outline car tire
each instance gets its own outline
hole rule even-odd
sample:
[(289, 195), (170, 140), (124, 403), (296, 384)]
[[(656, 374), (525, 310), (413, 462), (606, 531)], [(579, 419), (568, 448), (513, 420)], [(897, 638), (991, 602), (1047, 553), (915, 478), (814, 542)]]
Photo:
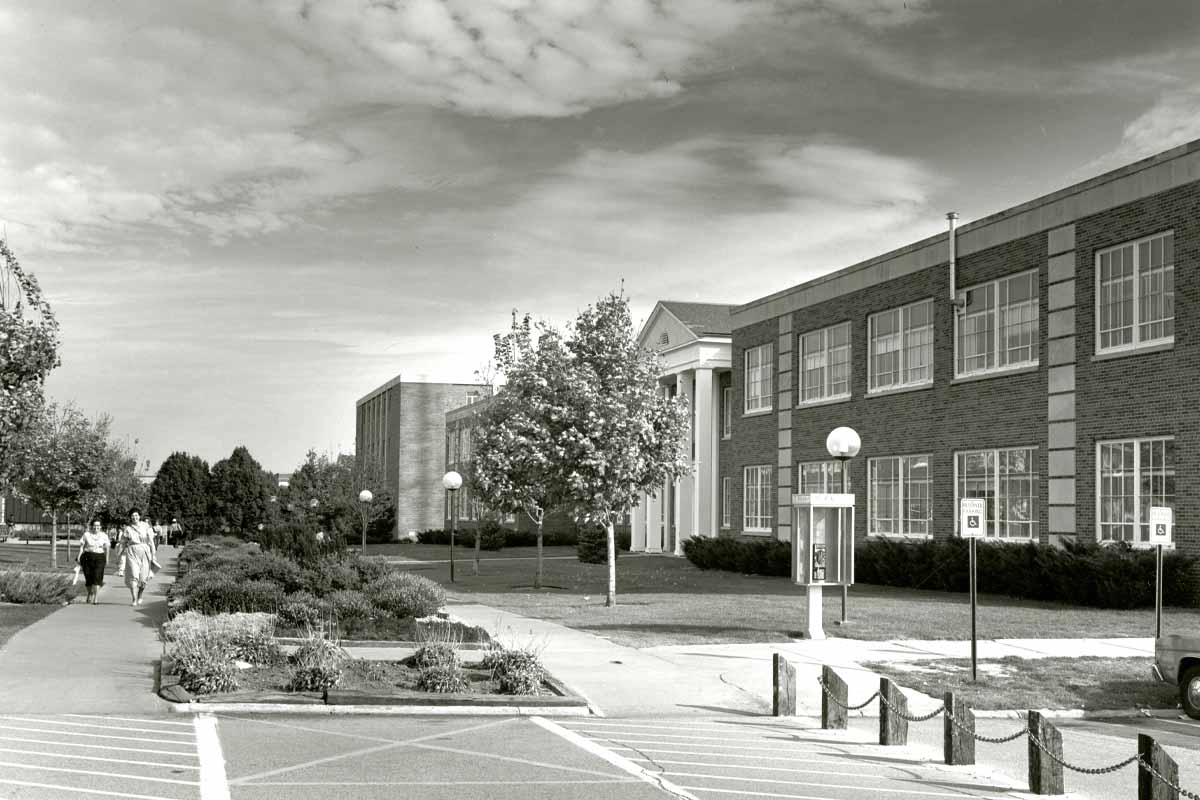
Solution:
[(1200, 720), (1200, 666), (1193, 666), (1185, 671), (1180, 680), (1180, 702), (1185, 713), (1193, 719)]

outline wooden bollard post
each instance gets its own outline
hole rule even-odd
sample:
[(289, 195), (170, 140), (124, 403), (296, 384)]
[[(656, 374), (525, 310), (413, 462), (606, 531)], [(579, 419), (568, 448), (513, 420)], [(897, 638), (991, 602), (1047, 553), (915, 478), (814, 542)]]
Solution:
[(947, 765), (975, 765), (975, 719), (973, 711), (964, 701), (956, 698), (953, 692), (944, 692), (944, 760)]
[(881, 677), (880, 682), (879, 741), (880, 745), (905, 745), (907, 741), (908, 721), (899, 715), (908, 713), (906, 699), (895, 684), (885, 677)]
[(836, 673), (831, 667), (824, 665), (822, 669), (822, 679), (824, 686), (821, 696), (821, 720), (823, 729), (847, 729), (848, 686)]
[[(1062, 742), (1061, 733), (1038, 712), (1030, 710), (1028, 714), (1028, 729), (1032, 736), (1028, 741), (1028, 773), (1030, 792), (1034, 794), (1047, 795), (1064, 795), (1063, 767), (1050, 754), (1062, 758)], [(1042, 746), (1036, 745), (1032, 737), (1036, 737)], [(1049, 753), (1043, 752), (1043, 746)]]
[(773, 697), (772, 710), (773, 716), (794, 716), (796, 712), (796, 673), (795, 669), (782, 654), (776, 652), (773, 656)]
[(1138, 800), (1178, 800), (1180, 794), (1172, 787), (1179, 785), (1178, 765), (1155, 741), (1150, 735), (1138, 734), (1138, 752), (1143, 762), (1148, 763), (1160, 775), (1173, 785), (1168, 785), (1154, 776), (1141, 762), (1138, 766)]

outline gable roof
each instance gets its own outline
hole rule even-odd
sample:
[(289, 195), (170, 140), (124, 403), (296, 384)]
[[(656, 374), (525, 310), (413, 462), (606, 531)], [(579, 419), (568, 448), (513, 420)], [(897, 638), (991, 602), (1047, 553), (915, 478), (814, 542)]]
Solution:
[(698, 336), (711, 335), (731, 335), (732, 329), (731, 310), (738, 306), (726, 304), (702, 303), (670, 301), (663, 300), (658, 303)]

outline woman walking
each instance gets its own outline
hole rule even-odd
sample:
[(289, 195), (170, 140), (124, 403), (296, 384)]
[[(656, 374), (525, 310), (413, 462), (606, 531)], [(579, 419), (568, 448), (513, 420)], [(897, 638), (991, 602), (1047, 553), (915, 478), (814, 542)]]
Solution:
[(80, 539), (77, 561), (84, 576), (87, 590), (87, 604), (98, 604), (98, 588), (103, 585), (108, 552), (111, 547), (111, 542), (107, 534), (102, 531), (100, 520), (93, 520), (90, 530), (85, 530)]
[(135, 508), (130, 512), (131, 522), (122, 529), (119, 540), (119, 554), (120, 562), (119, 575), (123, 573), (125, 585), (129, 588), (131, 596), (131, 605), (139, 605), (147, 582), (153, 575), (152, 566), (156, 566), (156, 548), (153, 531), (147, 523), (141, 520), (139, 510)]

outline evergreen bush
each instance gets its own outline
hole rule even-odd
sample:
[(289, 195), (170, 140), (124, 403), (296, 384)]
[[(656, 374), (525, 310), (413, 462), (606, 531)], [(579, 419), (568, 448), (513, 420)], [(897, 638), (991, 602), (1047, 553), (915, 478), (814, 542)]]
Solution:
[[(605, 528), (594, 524), (582, 526), (578, 534), (576, 548), (578, 559), (583, 563), (607, 564), (607, 534)], [(621, 550), (618, 546), (617, 553)]]
[(396, 571), (370, 582), (364, 589), (364, 594), (376, 607), (397, 618), (429, 616), (436, 613), (445, 603), (445, 591), (440, 585), (426, 578), (411, 573)]

